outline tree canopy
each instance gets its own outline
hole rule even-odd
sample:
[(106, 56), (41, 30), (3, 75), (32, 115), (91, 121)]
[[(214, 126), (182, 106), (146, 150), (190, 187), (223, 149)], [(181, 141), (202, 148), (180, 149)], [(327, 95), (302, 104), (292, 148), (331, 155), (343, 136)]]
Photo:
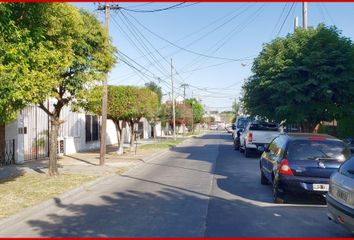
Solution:
[(310, 130), (318, 123), (323, 120), (332, 120), (337, 117), (350, 113), (353, 109), (354, 93), (354, 50), (352, 41), (344, 36), (334, 27), (327, 27), (320, 24), (317, 28), (305, 30), (300, 28), (293, 33), (284, 38), (278, 38), (269, 43), (264, 45), (263, 49), (255, 60), (252, 68), (253, 74), (243, 86), (244, 94), (242, 101), (245, 109), (250, 114), (259, 116), (278, 121), (287, 120), (288, 123), (301, 123), (305, 129)]
[[(61, 123), (60, 114), (63, 107), (72, 103), (93, 84), (97, 84), (112, 67), (115, 62), (114, 54), (115, 49), (110, 43), (107, 32), (96, 17), (67, 3), (0, 3), (0, 70), (1, 74), (0, 97), (0, 122), (8, 122), (15, 118), (19, 110), (29, 104), (38, 104), (49, 116), (51, 123), (50, 135), (49, 172), (51, 176), (58, 173), (56, 163), (56, 149), (58, 130)], [(44, 103), (49, 97), (51, 101), (49, 108)]]
[(192, 99), (187, 99), (186, 98), (185, 103), (191, 107), (192, 107), (193, 117), (194, 124), (195, 123), (200, 123), (204, 114), (204, 109), (202, 104), (194, 98), (190, 98)]

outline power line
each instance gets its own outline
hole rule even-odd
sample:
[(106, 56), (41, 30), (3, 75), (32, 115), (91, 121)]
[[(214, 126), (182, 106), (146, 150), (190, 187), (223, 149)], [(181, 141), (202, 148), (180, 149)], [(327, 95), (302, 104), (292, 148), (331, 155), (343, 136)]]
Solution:
[(277, 34), (277, 38), (278, 37), (284, 25), (288, 18), (291, 11), (294, 6), (295, 2), (293, 2), (284, 20)]
[(270, 39), (272, 37), (275, 32), (278, 26), (279, 25), (284, 13), (285, 13), (285, 11), (289, 3), (287, 3), (289, 2), (285, 3), (283, 7), (280, 15), (271, 33)]
[(121, 9), (132, 12), (141, 13), (148, 13), (164, 11), (173, 9), (177, 8), (177, 7), (182, 5), (186, 3), (184, 2), (180, 3), (164, 8), (162, 8), (151, 10), (138, 10), (132, 9), (121, 7)]
[[(245, 6), (241, 6), (236, 9), (209, 23), (198, 30), (191, 33), (185, 36), (174, 42), (175, 43), (194, 35), (211, 26), (223, 19), (235, 13), (245, 7)], [(207, 36), (212, 32), (214, 32), (219, 29), (223, 26), (231, 21), (236, 17), (240, 15), (246, 10), (250, 7), (246, 5), (246, 7), (247, 8), (242, 10), (242, 12), (237, 14), (233, 16), (229, 19), (210, 31), (200, 37), (187, 45), (185, 46), (189, 46), (199, 41), (203, 38)], [(182, 50), (180, 49), (176, 51), (167, 55), (167, 57), (170, 57), (180, 51)], [(133, 17), (133, 16), (128, 13), (126, 13), (136, 21), (138, 20)], [(144, 54), (146, 55), (141, 55), (139, 58), (147, 56), (149, 54)], [(163, 46), (165, 47), (160, 48), (160, 50), (168, 46), (169, 45)], [(152, 63), (150, 63), (147, 67), (152, 65)], [(250, 59), (246, 58), (243, 60), (248, 60)], [(233, 58), (230, 62), (231, 62), (233, 61)], [(124, 31), (123, 34), (125, 34)], [(164, 59), (159, 60), (160, 61)], [(132, 74), (129, 75), (132, 76)]]
[(158, 38), (181, 50), (194, 54), (200, 56), (208, 58), (223, 60), (238, 61), (242, 61), (245, 59), (236, 59), (232, 58), (220, 57), (208, 55), (194, 51), (178, 45), (170, 41), (156, 33), (151, 30), (145, 26), (139, 21), (134, 17), (131, 15), (130, 15), (140, 26), (153, 35)]

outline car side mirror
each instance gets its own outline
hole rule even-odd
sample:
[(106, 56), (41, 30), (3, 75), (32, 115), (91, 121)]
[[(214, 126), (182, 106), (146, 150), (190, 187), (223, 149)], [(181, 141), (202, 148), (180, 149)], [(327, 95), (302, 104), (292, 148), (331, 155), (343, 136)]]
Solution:
[(235, 131), (236, 127), (233, 123), (232, 128), (233, 131), (234, 129)]

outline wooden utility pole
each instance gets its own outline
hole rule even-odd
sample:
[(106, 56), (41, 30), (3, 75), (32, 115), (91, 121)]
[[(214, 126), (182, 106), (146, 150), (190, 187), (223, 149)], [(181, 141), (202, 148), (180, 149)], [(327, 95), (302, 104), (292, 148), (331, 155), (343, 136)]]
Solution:
[(306, 31), (308, 28), (308, 4), (307, 2), (303, 2), (303, 27)]
[(192, 92), (192, 120), (191, 118), (192, 124), (192, 131), (194, 134), (194, 102), (193, 93), (193, 89)]
[(172, 105), (173, 111), (173, 135), (175, 141), (176, 139), (176, 129), (175, 112), (175, 106), (174, 89), (173, 74), (173, 70), (172, 57), (171, 60), (171, 75), (172, 91), (172, 103), (173, 107)]
[[(105, 164), (106, 144), (106, 139), (107, 119), (107, 107), (108, 89), (107, 85), (108, 73), (107, 73), (104, 79), (103, 84), (103, 89), (102, 110), (102, 120), (101, 125), (100, 146), (100, 157), (99, 162), (100, 166)], [(110, 6), (108, 2), (103, 6), (99, 6), (97, 10), (104, 10), (105, 12), (105, 27), (109, 37), (109, 31), (110, 13), (110, 9), (119, 9), (119, 5), (111, 6)]]

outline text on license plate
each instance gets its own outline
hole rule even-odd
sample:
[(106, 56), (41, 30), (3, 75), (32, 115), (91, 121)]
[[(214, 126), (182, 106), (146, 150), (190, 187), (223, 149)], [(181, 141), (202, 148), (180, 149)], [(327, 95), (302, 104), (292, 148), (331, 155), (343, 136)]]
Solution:
[(329, 184), (313, 184), (313, 190), (316, 191), (328, 191), (329, 189)]
[(345, 201), (346, 203), (348, 199), (348, 193), (339, 189), (338, 189), (337, 193), (337, 197), (338, 197)]

